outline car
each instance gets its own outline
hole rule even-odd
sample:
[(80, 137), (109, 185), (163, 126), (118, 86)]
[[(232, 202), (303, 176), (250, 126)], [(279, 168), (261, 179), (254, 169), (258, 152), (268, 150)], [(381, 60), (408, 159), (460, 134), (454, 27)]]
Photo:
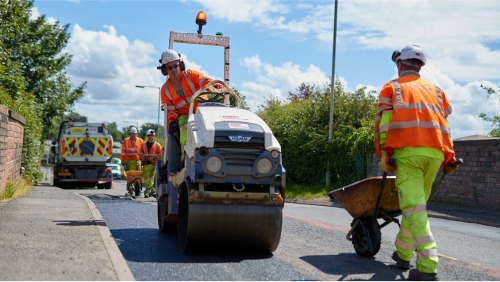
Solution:
[(112, 171), (113, 179), (118, 179), (118, 181), (121, 177), (121, 169), (119, 164), (107, 164), (107, 166), (112, 168)]

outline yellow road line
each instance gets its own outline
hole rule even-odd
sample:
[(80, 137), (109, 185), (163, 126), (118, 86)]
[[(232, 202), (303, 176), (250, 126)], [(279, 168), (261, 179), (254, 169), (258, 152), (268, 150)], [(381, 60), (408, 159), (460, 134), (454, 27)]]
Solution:
[(441, 254), (438, 254), (438, 256), (440, 256), (455, 260), (459, 261), (457, 260), (459, 259), (452, 257)]

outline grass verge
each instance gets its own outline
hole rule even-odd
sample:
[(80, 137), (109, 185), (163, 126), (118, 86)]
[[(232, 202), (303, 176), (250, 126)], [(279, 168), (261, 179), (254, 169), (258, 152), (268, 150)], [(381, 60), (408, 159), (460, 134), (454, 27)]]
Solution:
[(286, 186), (286, 198), (294, 198), (311, 199), (321, 197), (328, 196), (327, 193), (335, 189), (336, 189), (334, 185), (327, 187), (324, 185), (319, 184), (313, 185), (294, 184), (290, 184)]
[(26, 180), (24, 177), (20, 177), (12, 183), (9, 178), (7, 181), (7, 184), (4, 190), (0, 192), (0, 202), (8, 201), (9, 200), (17, 197), (24, 194), (28, 194), (31, 193), (31, 189), (33, 188), (33, 183), (27, 179)]

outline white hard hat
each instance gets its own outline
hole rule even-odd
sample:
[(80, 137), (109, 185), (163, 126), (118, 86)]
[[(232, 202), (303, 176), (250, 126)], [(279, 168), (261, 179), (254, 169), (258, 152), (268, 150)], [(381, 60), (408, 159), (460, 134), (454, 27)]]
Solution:
[(155, 131), (151, 129), (147, 130), (147, 135), (146, 133), (147, 136), (152, 135), (154, 136), (155, 135)]
[(169, 49), (163, 52), (160, 60), (160, 64), (163, 65), (172, 62), (172, 61), (181, 60), (181, 58), (179, 54), (173, 50), (171, 49)]
[(138, 133), (137, 129), (135, 127), (131, 127), (129, 133)]
[(421, 61), (423, 63), (422, 66), (425, 65), (426, 61), (426, 57), (421, 47), (417, 45), (407, 45), (407, 46), (403, 48), (400, 52), (396, 50), (393, 54), (393, 58), (392, 58), (395, 63), (399, 60), (403, 60), (403, 61), (411, 59), (417, 59)]

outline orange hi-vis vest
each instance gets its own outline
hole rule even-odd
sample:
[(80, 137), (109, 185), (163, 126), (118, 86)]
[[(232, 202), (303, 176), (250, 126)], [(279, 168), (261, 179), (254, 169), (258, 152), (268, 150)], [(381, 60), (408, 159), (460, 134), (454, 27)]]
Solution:
[[(392, 156), (394, 148), (415, 147), (432, 147), (437, 148), (444, 152), (445, 158), (444, 164), (448, 164), (454, 158), (454, 150), (452, 145), (451, 134), (446, 118), (452, 111), (443, 91), (431, 83), (421, 78), (418, 72), (408, 72), (400, 77), (385, 84), (380, 94), (375, 129), (375, 148), (378, 156), (381, 157), (381, 150), (385, 150)], [(380, 128), (380, 123), (383, 114), (392, 112), (392, 117), (389, 124), (384, 125)], [(387, 137), (383, 146), (380, 145), (380, 134), (387, 131)]]
[(121, 161), (128, 160), (140, 160), (140, 156), (139, 156), (141, 145), (142, 147), (143, 141), (141, 138), (137, 137), (134, 145), (131, 144), (130, 137), (129, 137), (124, 140), (121, 152)]
[[(193, 94), (203, 86), (204, 86), (213, 80), (205, 76), (201, 72), (194, 70), (185, 70), (182, 74), (182, 89), (184, 96), (178, 95), (174, 88), (168, 80), (164, 83), (161, 89), (161, 102), (167, 104), (166, 111), (167, 109), (167, 120), (174, 116), (177, 118), (182, 115), (186, 115), (189, 114), (189, 103), (191, 102)], [(199, 103), (195, 102), (193, 111), (196, 112), (196, 109)], [(166, 88), (169, 91), (165, 91)]]
[(157, 160), (161, 160), (162, 156), (162, 149), (159, 143), (155, 141), (148, 153), (147, 146), (148, 141), (144, 141), (142, 146), (141, 147), (140, 152), (140, 156), (143, 157), (155, 157), (154, 161), (151, 163), (156, 166), (156, 162)]

